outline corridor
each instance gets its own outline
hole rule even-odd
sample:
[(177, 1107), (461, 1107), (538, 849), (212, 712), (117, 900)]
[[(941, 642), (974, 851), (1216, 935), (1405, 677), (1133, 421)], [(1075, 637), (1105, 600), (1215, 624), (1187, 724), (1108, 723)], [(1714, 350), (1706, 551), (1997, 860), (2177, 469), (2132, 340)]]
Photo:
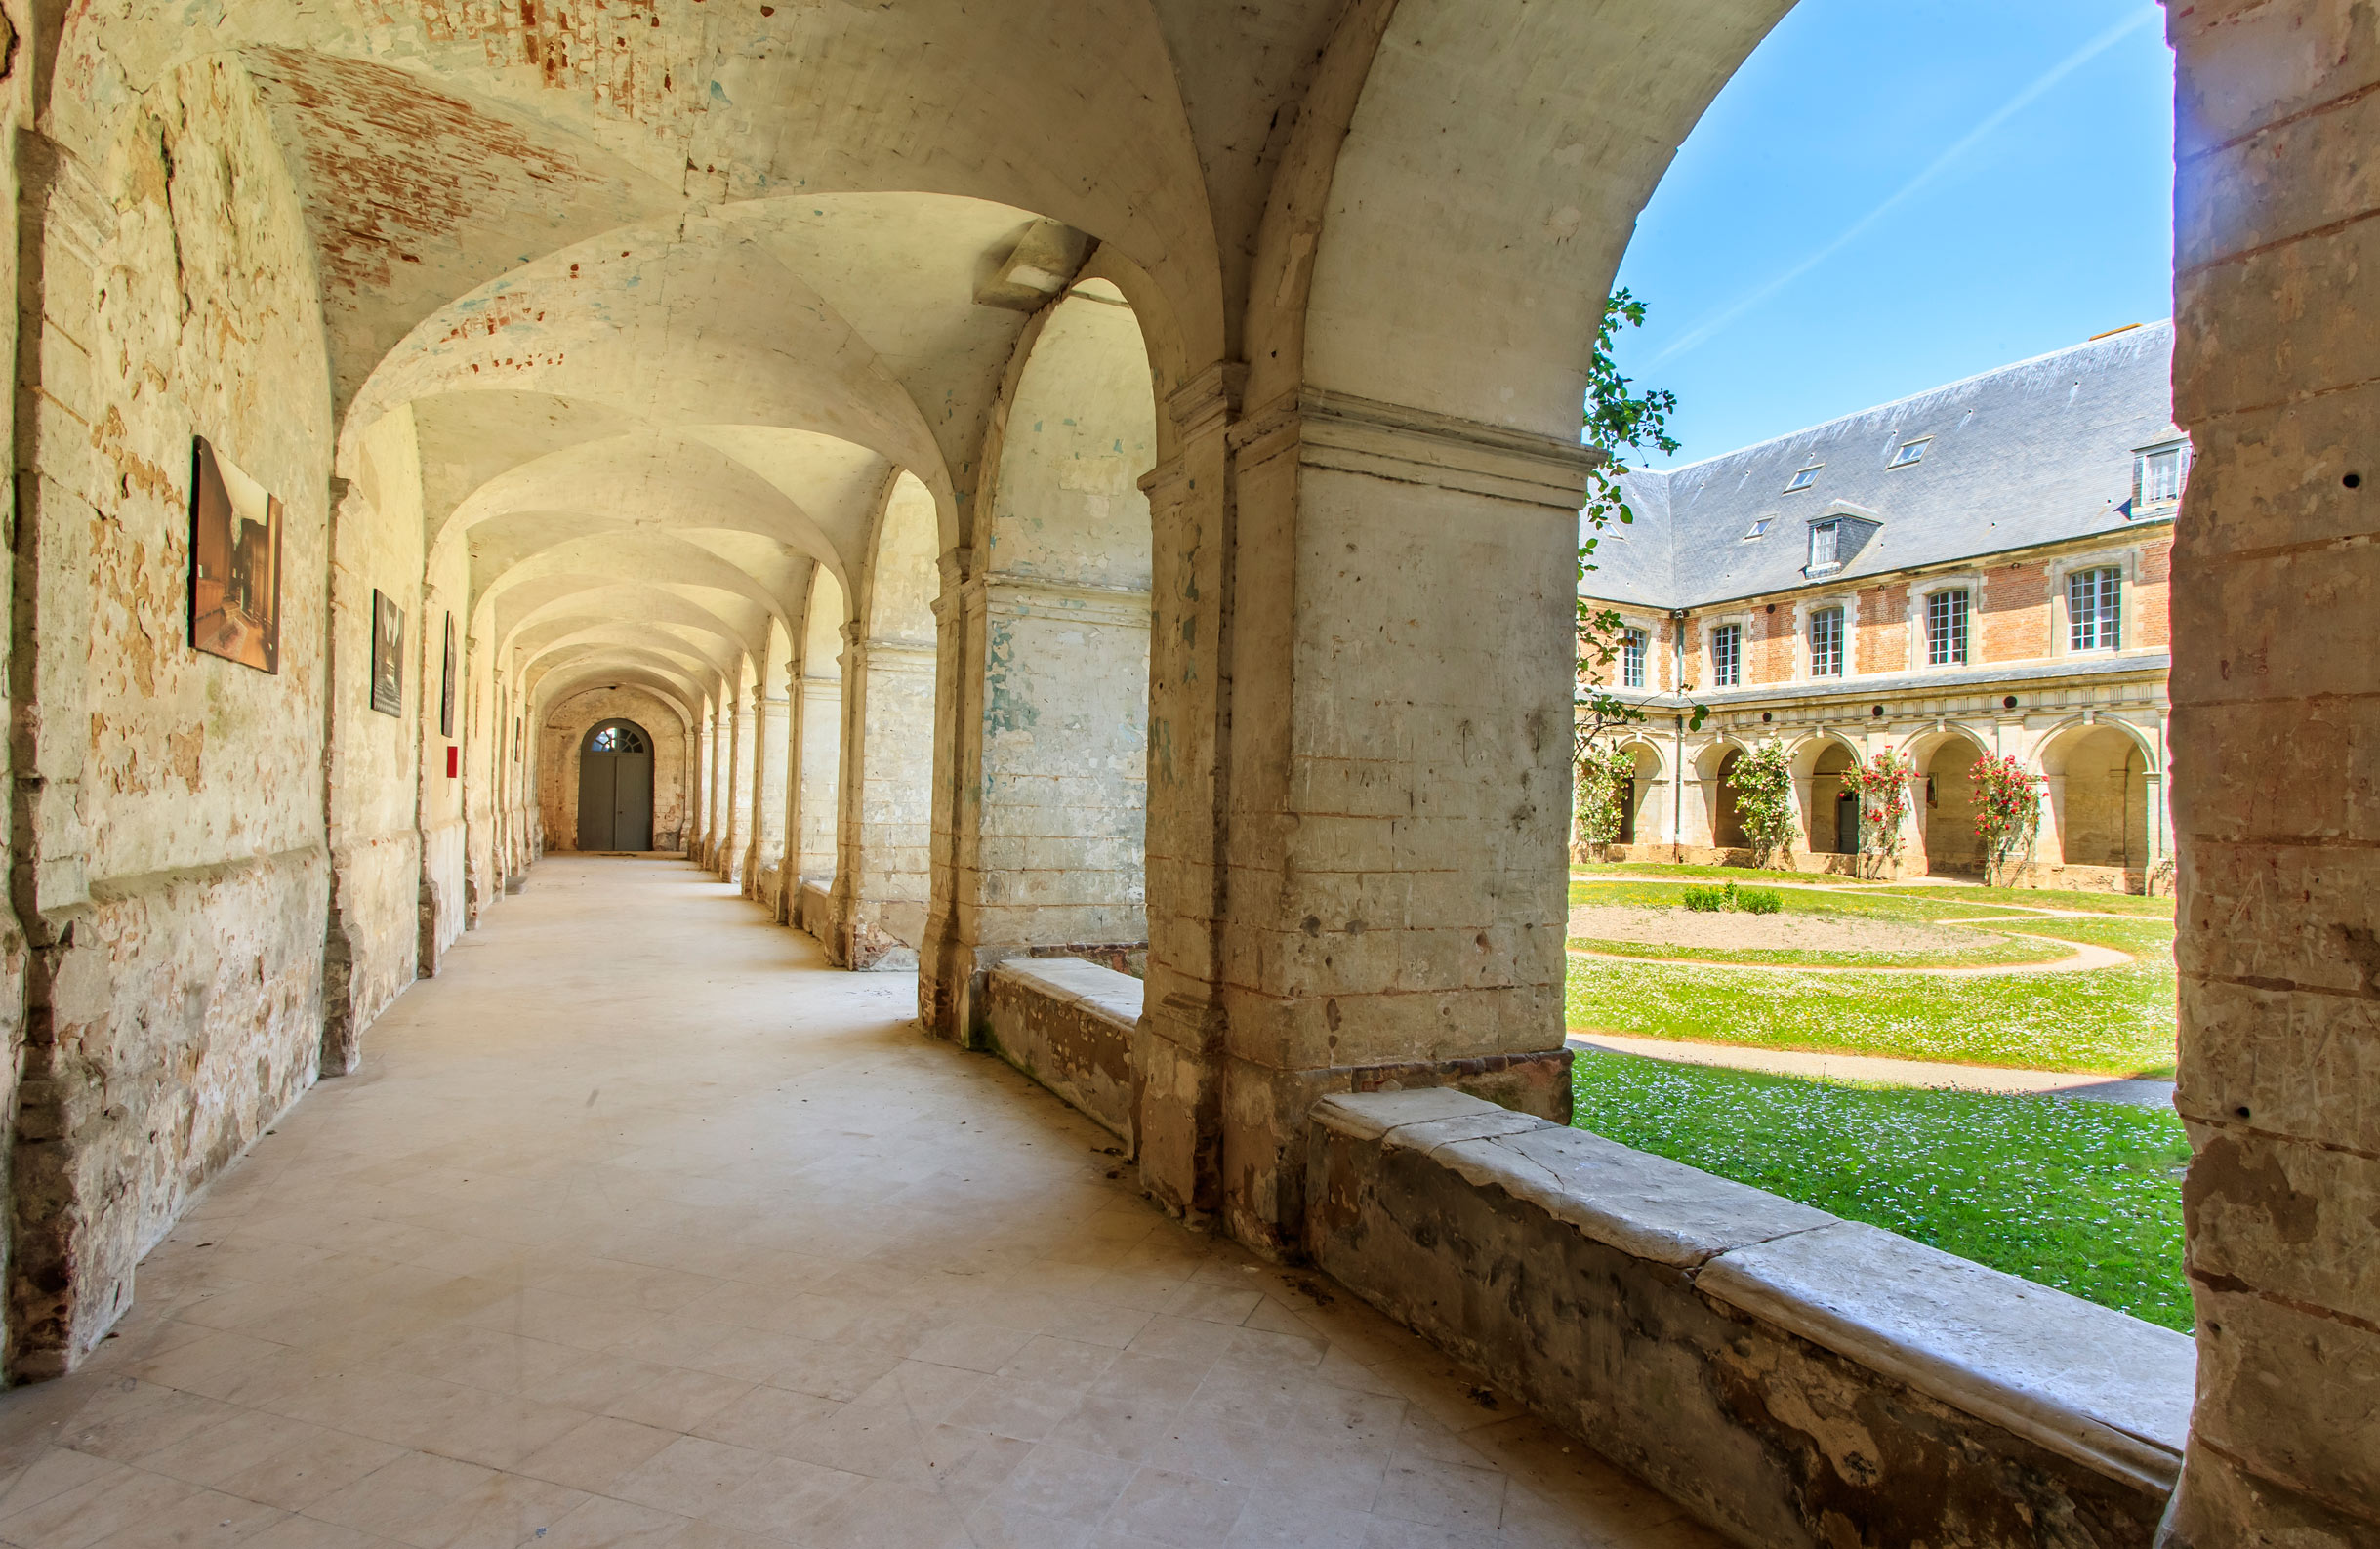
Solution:
[(555, 856), (373, 1027), (360, 1073), (315, 1085), (140, 1266), (136, 1305), (79, 1372), (0, 1400), (0, 1540), (28, 1549), (242, 1544), (256, 1549), (813, 1546), (1299, 1546), (1303, 1549), (1476, 1549), (1489, 1545), (1705, 1546), (1718, 1540), (1342, 1293), (1175, 1226), (1140, 1199), (1102, 1133), (1003, 1065), (920, 1036), (913, 976), (830, 971), (816, 946), (688, 863)]

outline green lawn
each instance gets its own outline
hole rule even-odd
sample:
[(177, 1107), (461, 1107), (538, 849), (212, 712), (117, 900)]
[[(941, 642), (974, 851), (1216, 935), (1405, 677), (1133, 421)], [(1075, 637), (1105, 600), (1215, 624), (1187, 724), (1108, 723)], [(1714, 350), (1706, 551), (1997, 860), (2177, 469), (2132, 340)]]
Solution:
[(2181, 1123), (2171, 1113), (2077, 1100), (1857, 1086), (1597, 1053), (1580, 1053), (1575, 1078), (1578, 1124), (1609, 1138), (1916, 1239), (1970, 1259), (2183, 1331), (2192, 1328), (2191, 1302), (2182, 1275), (2183, 1238), (2178, 1171), (2189, 1155)]
[[(1995, 924), (1970, 933), (1967, 947), (1957, 951), (1909, 951), (1847, 948), (1830, 950), (1695, 947), (1606, 940), (1588, 937), (1573, 938), (1572, 946), (1621, 958), (1688, 959), (1778, 965), (1876, 967), (1978, 965), (2052, 961), (2070, 955), (2065, 949), (2033, 940), (2016, 939), (1997, 933), (1999, 923), (2020, 917), (1986, 910)], [(1980, 911), (1929, 899), (1865, 894), (1780, 890), (1781, 914), (1836, 917), (1918, 925), (1967, 922)], [(1685, 884), (1632, 880), (1573, 880), (1569, 895), (1571, 905), (1682, 908)]]
[(2104, 970), (1963, 977), (1895, 973), (1793, 975), (1677, 964), (1639, 963), (1573, 955), (1569, 958), (1566, 1007), (1569, 1028), (1755, 1046), (1868, 1053), (1916, 1059), (2124, 1075), (2171, 1076), (2175, 1060), (2176, 1015), (2171, 925), (2155, 919), (2034, 917), (2001, 922), (2001, 928), (2066, 941), (2087, 941), (2135, 954), (2133, 962)]
[(1702, 866), (1629, 862), (1589, 864), (1573, 868), (1574, 879), (1593, 879), (1608, 876), (1640, 876), (1665, 878), (1737, 880), (1742, 885), (1767, 885), (1771, 883), (1793, 885), (1839, 884), (1848, 887), (1867, 887), (1877, 885), (1857, 878), (1817, 873), (1800, 873), (1744, 867)]

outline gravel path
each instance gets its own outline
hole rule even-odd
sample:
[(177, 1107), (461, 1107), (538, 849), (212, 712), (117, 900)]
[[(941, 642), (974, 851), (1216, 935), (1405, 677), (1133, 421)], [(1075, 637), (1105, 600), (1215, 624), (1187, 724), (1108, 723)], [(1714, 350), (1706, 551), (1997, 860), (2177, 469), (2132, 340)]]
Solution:
[(1570, 912), (1569, 933), (1572, 937), (1701, 948), (1836, 952), (1952, 953), (1980, 944), (1974, 932), (1938, 926), (1891, 922), (1838, 915), (1753, 915), (1738, 912), (1695, 912), (1675, 907), (1579, 905)]
[(2172, 1081), (1907, 1060), (1874, 1056), (1757, 1048), (1597, 1033), (1568, 1038), (1572, 1046), (1691, 1064), (1815, 1078), (1870, 1081), (1891, 1085), (2013, 1094), (2049, 1094), (2147, 1108), (2171, 1108), (2175, 1088)]

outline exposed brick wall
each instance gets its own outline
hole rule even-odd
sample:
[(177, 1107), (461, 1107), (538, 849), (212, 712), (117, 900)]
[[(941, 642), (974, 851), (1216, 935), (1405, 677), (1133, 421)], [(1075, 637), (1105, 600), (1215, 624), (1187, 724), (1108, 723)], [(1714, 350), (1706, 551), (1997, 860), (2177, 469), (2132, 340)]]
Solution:
[(2138, 578), (2128, 602), (2124, 644), (2147, 648), (2170, 648), (2169, 604), (2172, 542), (2168, 536), (2146, 546), (2141, 552)]
[(2052, 649), (2048, 565), (2035, 559), (1988, 569), (1980, 599), (1982, 610), (1976, 620), (1978, 660), (1982, 662), (2022, 660), (2049, 655)]

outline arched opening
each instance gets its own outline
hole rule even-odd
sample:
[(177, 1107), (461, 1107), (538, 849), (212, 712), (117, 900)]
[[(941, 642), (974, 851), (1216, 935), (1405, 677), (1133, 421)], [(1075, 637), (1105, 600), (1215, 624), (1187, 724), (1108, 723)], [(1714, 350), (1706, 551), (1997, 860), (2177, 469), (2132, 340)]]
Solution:
[(653, 844), (654, 744), (646, 729), (628, 719), (612, 718), (593, 726), (579, 744), (577, 848), (582, 851), (651, 851)]
[(821, 565), (813, 570), (804, 615), (793, 708), (794, 769), (790, 778), (793, 814), (788, 828), (795, 879), (789, 884), (779, 917), (824, 939), (829, 929), (829, 898), (836, 875), (843, 705), (843, 629), (848, 617), (843, 588), (833, 572)]
[(1737, 767), (1745, 755), (1742, 749), (1728, 748), (1718, 761), (1714, 784), (1712, 828), (1714, 848), (1724, 851), (1748, 848), (1749, 842), (1732, 777)]
[(1984, 750), (1971, 738), (1952, 732), (1922, 755), (1923, 780), (1921, 821), (1928, 875), (1980, 876), (1985, 862), (1984, 844), (1976, 830), (1976, 791), (1973, 766), (1985, 756)]
[(857, 969), (917, 967), (929, 896), (937, 661), (934, 600), (939, 591), (939, 524), (934, 496), (917, 476), (904, 470), (893, 478), (876, 522), (844, 678), (843, 778), (841, 786), (835, 931), (828, 950), (839, 963)]
[(2049, 823), (2054, 825), (2060, 860), (2068, 867), (2105, 867), (2128, 873), (2144, 870), (2151, 862), (2151, 828), (2154, 809), (2148, 761), (2140, 742), (2132, 734), (2112, 725), (2076, 727), (2051, 740), (2042, 751)]
[(1623, 745), (1632, 761), (1626, 789), (1618, 793), (1621, 820), (1616, 842), (1626, 845), (1652, 844), (1665, 836), (1662, 817), (1662, 768), (1660, 753), (1648, 743), (1638, 741)]
[(1816, 852), (1845, 855), (1858, 855), (1862, 844), (1859, 829), (1860, 801), (1851, 776), (1860, 764), (1856, 754), (1844, 744), (1829, 740), (1811, 765), (1806, 832), (1807, 847)]

